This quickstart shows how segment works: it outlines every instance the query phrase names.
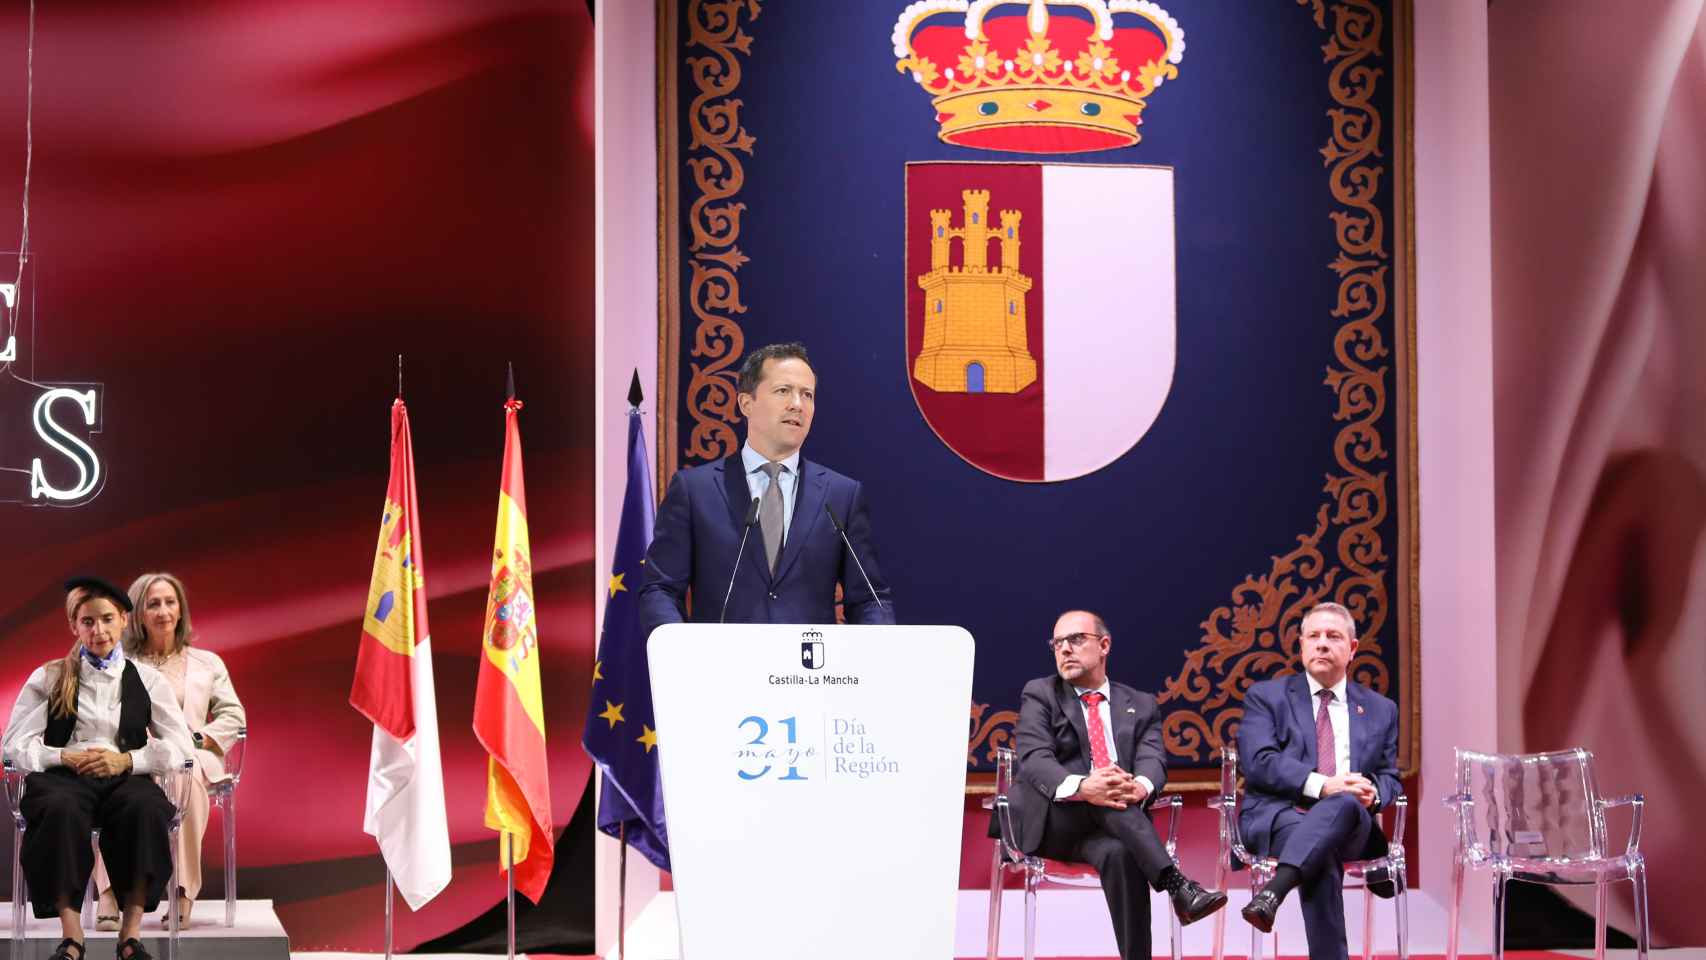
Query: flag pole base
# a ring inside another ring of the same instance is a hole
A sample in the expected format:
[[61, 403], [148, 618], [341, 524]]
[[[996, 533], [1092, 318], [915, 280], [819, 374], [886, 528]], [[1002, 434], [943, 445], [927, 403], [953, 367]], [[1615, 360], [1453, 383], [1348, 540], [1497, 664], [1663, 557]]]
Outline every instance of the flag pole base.
[[507, 960], [514, 960], [515, 956], [516, 909], [515, 902], [515, 885], [513, 871], [513, 834], [507, 832], [504, 834], [506, 851], [506, 889], [507, 911]]
[[392, 872], [387, 867], [385, 882], [385, 960], [392, 960], [394, 945], [394, 884]]

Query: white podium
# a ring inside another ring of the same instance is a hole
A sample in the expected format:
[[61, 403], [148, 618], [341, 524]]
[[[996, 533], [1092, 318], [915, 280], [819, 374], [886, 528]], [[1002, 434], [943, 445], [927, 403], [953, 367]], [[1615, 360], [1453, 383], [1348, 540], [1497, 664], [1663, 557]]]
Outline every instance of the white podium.
[[974, 640], [963, 628], [922, 626], [673, 625], [656, 629], [647, 645], [683, 960], [868, 960], [873, 957], [950, 960], [953, 956]]

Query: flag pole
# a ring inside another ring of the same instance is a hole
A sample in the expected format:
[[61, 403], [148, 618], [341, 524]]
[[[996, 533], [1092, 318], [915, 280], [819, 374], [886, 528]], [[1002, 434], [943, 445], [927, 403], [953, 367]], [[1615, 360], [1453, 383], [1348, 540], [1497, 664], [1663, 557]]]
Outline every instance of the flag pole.
[[507, 897], [507, 960], [515, 960], [515, 885], [513, 871], [513, 833], [506, 831], [504, 835], [505, 841], [507, 866], [506, 873]]
[[394, 941], [393, 936], [394, 898], [394, 885], [391, 870], [387, 866], [385, 884], [385, 960], [392, 960]]
[[625, 905], [626, 883], [626, 863], [628, 848], [626, 840], [626, 821], [619, 823], [619, 882], [618, 905], [618, 960], [626, 960], [625, 947]]

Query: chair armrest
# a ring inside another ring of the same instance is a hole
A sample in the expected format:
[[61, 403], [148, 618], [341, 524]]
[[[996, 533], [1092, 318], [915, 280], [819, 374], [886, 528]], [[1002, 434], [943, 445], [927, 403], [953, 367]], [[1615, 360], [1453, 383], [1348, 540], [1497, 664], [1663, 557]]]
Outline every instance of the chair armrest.
[[225, 753], [222, 759], [225, 770], [234, 783], [240, 781], [246, 752], [247, 730], [245, 726], [238, 729], [235, 741]]
[[1406, 833], [1408, 800], [1407, 795], [1401, 794], [1390, 803], [1395, 811], [1394, 828], [1393, 833], [1388, 839], [1390, 845], [1403, 847]]
[[190, 778], [194, 776], [195, 760], [192, 758], [184, 760], [178, 768], [159, 772], [152, 775], [174, 807], [176, 814], [180, 817], [187, 800], [187, 791]]
[[1629, 837], [1626, 847], [1626, 855], [1638, 854], [1644, 807], [1644, 795], [1638, 793], [1612, 798], [1601, 798], [1600, 803], [1602, 811], [1616, 807], [1625, 806], [1632, 806], [1632, 818]]
[[1168, 794], [1152, 799], [1151, 811], [1166, 807], [1168, 816], [1164, 837], [1164, 846], [1169, 857], [1176, 859], [1177, 837], [1179, 818], [1183, 803], [1182, 797], [1177, 794]]
[[15, 821], [21, 822], [20, 806], [23, 782], [26, 775], [24, 771], [19, 770], [12, 759], [8, 758], [3, 760], [3, 769], [4, 785], [11, 814]]

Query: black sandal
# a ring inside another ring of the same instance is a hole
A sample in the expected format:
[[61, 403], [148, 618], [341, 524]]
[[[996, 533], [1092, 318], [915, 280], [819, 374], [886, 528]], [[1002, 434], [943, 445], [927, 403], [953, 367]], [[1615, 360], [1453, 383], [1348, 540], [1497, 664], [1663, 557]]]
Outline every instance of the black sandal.
[[[137, 938], [130, 938], [119, 944], [116, 949], [116, 957], [120, 960], [153, 960], [152, 955], [147, 952], [143, 944]], [[131, 951], [126, 953], [127, 948]]]
[[[87, 951], [84, 944], [73, 939], [67, 938], [62, 940], [49, 960], [82, 960]], [[69, 952], [73, 947], [77, 952], [75, 957]]]

